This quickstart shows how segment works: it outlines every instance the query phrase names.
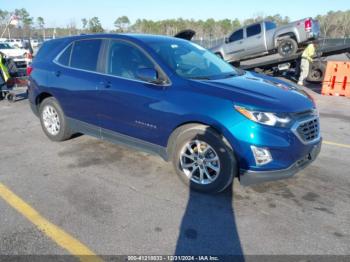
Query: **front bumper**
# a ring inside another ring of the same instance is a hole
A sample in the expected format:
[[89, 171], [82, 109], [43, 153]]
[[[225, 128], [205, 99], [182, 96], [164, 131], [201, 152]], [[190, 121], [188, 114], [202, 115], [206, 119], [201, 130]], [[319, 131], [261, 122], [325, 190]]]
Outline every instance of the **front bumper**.
[[289, 167], [285, 169], [266, 171], [256, 171], [240, 169], [240, 181], [241, 185], [245, 186], [252, 185], [264, 182], [273, 181], [288, 178], [294, 176], [298, 172], [303, 169], [310, 164], [316, 159], [319, 154], [321, 149], [322, 139], [320, 139], [318, 143], [314, 145], [309, 153], [304, 157], [300, 159], [294, 163]]

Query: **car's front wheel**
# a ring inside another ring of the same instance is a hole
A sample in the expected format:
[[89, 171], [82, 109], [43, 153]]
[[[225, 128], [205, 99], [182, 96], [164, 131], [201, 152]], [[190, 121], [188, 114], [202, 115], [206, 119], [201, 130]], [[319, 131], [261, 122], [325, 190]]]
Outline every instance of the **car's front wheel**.
[[182, 180], [194, 190], [209, 193], [218, 193], [226, 189], [231, 184], [234, 177], [237, 173], [237, 163], [232, 150], [227, 144], [221, 136], [212, 129], [208, 127], [200, 125], [194, 125], [187, 129], [180, 131], [176, 138], [174, 143], [173, 162], [176, 172]]
[[63, 141], [69, 139], [72, 135], [72, 133], [67, 122], [62, 109], [56, 99], [52, 97], [49, 97], [42, 101], [39, 108], [40, 118], [42, 128], [44, 132], [50, 140], [55, 141]]

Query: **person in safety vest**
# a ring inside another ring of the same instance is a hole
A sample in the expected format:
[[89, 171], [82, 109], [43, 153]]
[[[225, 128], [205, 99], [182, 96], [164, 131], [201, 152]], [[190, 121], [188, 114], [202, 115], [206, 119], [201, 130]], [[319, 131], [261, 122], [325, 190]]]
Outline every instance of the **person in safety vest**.
[[304, 84], [304, 82], [307, 77], [309, 73], [310, 67], [317, 53], [318, 43], [317, 41], [313, 41], [315, 42], [311, 42], [305, 49], [302, 54], [301, 62], [300, 67], [300, 76], [298, 81], [298, 85], [303, 86]]
[[5, 56], [0, 51], [0, 75], [1, 79], [0, 81], [3, 80], [3, 83], [0, 84], [2, 84], [6, 83], [10, 77], [10, 74], [8, 68], [6, 67], [4, 58]]

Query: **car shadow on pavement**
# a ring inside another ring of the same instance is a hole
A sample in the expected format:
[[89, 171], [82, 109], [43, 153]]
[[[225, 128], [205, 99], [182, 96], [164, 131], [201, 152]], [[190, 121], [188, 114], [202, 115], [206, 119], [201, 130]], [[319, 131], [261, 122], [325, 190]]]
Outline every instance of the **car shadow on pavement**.
[[191, 190], [189, 194], [189, 200], [182, 221], [175, 251], [175, 255], [204, 255], [219, 256], [221, 261], [244, 261], [243, 253], [236, 225], [235, 216], [233, 208], [233, 187], [231, 186], [224, 192], [217, 195], [211, 195], [198, 193]]

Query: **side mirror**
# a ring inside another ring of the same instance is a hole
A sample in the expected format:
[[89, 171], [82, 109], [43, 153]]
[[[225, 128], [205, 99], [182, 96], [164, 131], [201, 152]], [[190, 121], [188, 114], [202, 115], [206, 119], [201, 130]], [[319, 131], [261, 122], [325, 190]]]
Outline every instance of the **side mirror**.
[[158, 76], [158, 72], [153, 68], [140, 68], [142, 69], [138, 69], [136, 73], [136, 77], [141, 80], [144, 81], [152, 83], [157, 83], [159, 81]]
[[229, 38], [227, 37], [225, 37], [225, 42], [226, 44], [229, 43]]

